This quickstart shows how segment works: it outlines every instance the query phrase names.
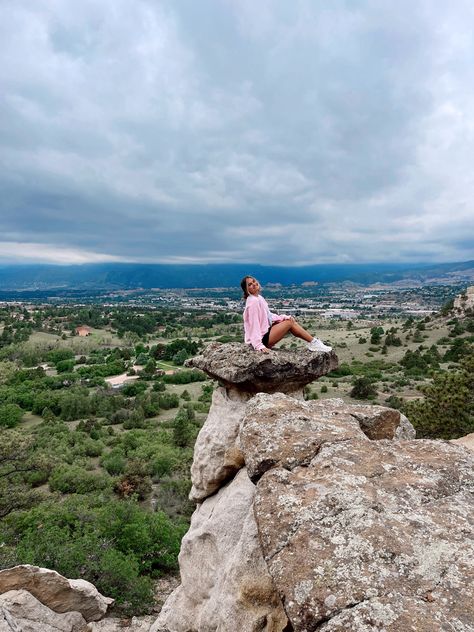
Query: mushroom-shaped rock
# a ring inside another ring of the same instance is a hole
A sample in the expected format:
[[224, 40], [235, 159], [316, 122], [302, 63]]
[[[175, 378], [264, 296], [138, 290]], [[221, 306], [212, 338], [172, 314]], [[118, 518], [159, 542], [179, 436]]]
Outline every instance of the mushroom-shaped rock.
[[262, 392], [273, 393], [277, 392], [290, 393], [299, 390], [316, 379], [337, 368], [338, 364], [338, 358], [334, 352], [316, 352], [305, 349], [291, 350], [281, 349], [273, 350], [269, 353], [263, 353], [252, 349], [249, 345], [238, 343], [223, 344], [213, 343], [206, 347], [202, 354], [188, 360], [186, 366], [200, 369], [229, 388], [236, 388], [241, 391], [252, 393]]

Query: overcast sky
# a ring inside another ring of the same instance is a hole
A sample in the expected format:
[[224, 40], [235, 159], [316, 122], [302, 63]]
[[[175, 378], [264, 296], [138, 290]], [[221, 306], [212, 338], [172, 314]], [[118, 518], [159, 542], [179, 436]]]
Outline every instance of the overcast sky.
[[73, 263], [106, 261], [181, 262], [249, 262], [288, 265], [334, 262], [409, 261], [460, 261], [474, 258], [474, 4], [469, 0], [139, 0], [0, 0], [0, 262], [44, 262]]

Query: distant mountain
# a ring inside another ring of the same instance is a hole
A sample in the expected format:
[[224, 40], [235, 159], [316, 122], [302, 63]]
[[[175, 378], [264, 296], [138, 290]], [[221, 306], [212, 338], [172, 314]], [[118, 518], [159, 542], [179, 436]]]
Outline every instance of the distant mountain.
[[102, 290], [145, 288], [183, 288], [236, 287], [244, 274], [253, 274], [264, 284], [277, 283], [288, 285], [316, 282], [321, 284], [346, 281], [364, 285], [379, 283], [411, 282], [415, 284], [424, 283], [471, 283], [474, 279], [474, 261], [434, 264], [324, 264], [301, 267], [281, 267], [250, 264], [171, 265], [159, 264], [120, 264], [116, 263], [62, 266], [58, 265], [13, 265], [0, 267], [0, 291]]

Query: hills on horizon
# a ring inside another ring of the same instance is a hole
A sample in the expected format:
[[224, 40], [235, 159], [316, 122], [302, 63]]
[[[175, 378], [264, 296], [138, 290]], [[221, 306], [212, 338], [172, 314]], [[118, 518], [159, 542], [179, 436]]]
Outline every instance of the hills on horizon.
[[431, 264], [392, 263], [354, 264], [323, 264], [295, 267], [268, 266], [257, 264], [149, 264], [115, 263], [64, 265], [38, 264], [0, 266], [0, 291], [78, 290], [123, 290], [140, 288], [147, 289], [238, 287], [241, 278], [248, 273], [254, 275], [264, 284], [299, 285], [310, 282], [321, 284], [340, 282], [350, 282], [362, 285], [400, 283], [427, 284], [469, 284], [474, 282], [474, 261]]

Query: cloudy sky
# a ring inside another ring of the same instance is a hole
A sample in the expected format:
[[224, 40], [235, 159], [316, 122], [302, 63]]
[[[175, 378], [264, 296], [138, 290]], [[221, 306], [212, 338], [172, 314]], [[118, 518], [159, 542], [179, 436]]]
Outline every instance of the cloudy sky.
[[199, 0], [0, 0], [0, 262], [43, 262], [74, 263], [108, 261], [178, 262], [248, 262], [289, 265], [332, 262], [411, 261], [460, 261], [474, 258], [474, 3], [466, 0]]

